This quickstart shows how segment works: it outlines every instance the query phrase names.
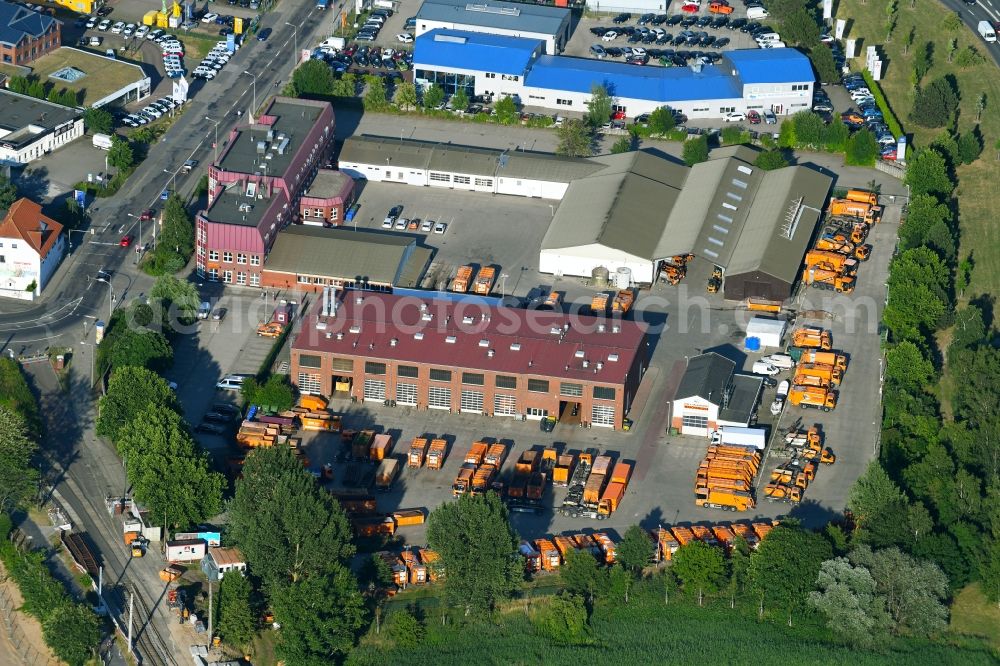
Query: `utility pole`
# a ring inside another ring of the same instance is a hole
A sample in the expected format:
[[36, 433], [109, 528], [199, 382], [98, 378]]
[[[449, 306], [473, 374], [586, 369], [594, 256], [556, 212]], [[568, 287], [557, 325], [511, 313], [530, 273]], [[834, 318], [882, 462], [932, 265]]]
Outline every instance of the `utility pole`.
[[130, 592], [129, 603], [128, 635], [128, 649], [130, 654], [134, 654], [133, 649], [133, 612], [134, 592]]
[[208, 632], [209, 644], [211, 647], [213, 640], [213, 583], [210, 578], [208, 582], [209, 590], [208, 626]]

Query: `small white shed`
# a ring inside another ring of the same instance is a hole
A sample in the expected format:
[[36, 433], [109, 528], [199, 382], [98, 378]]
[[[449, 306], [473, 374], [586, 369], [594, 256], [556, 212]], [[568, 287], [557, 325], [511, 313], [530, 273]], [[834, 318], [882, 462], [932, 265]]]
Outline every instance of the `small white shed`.
[[763, 348], [767, 347], [776, 348], [782, 348], [782, 341], [787, 325], [786, 321], [756, 316], [747, 323], [746, 334], [747, 343], [744, 348], [753, 351], [755, 346], [749, 342], [751, 338], [756, 338], [759, 342], [759, 347]]

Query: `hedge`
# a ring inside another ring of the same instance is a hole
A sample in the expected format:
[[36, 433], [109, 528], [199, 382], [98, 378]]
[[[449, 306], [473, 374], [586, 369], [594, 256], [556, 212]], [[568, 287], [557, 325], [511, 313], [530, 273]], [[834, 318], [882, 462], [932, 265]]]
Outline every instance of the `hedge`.
[[866, 69], [862, 71], [863, 77], [877, 104], [891, 133], [897, 139], [904, 134], [899, 122], [890, 107], [879, 84], [873, 79], [869, 70]]

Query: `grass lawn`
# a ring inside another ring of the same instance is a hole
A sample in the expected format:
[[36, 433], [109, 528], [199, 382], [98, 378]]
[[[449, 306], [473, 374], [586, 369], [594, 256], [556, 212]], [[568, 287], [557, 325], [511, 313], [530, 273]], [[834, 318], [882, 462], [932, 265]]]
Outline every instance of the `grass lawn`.
[[[96, 101], [145, 76], [138, 67], [91, 53], [65, 48], [61, 48], [38, 59], [30, 64], [31, 74], [37, 76], [42, 83], [52, 83], [56, 90], [65, 89], [76, 92], [83, 91], [83, 98], [80, 102], [81, 106], [89, 106]], [[85, 76], [72, 83], [48, 78], [50, 74], [66, 66], [70, 66], [84, 72]], [[24, 75], [23, 68], [0, 64], [0, 71], [11, 76]]]
[[955, 633], [981, 637], [987, 640], [1000, 651], [1000, 606], [987, 600], [978, 583], [966, 587], [957, 594], [953, 603], [950, 630]]
[[[864, 50], [869, 45], [879, 45], [884, 61], [882, 86], [890, 105], [917, 147], [928, 146], [944, 129], [925, 129], [908, 120], [914, 97], [911, 76], [915, 49], [929, 42], [933, 44], [933, 65], [922, 81], [924, 85], [945, 74], [954, 74], [961, 97], [958, 130], [963, 133], [976, 125], [977, 103], [981, 94], [986, 93], [987, 101], [980, 125], [985, 147], [982, 157], [974, 164], [958, 168], [960, 184], [957, 192], [961, 235], [960, 258], [972, 256], [975, 266], [970, 287], [963, 296], [968, 299], [984, 293], [1000, 294], [1000, 229], [993, 223], [996, 183], [1000, 181], [1000, 162], [994, 145], [1000, 137], [1000, 73], [986, 53], [987, 46], [975, 32], [963, 26], [955, 32], [949, 32], [942, 26], [948, 10], [936, 0], [915, 0], [915, 8], [911, 8], [911, 0], [899, 0], [898, 21], [890, 42], [885, 42], [885, 3], [876, 1], [840, 0], [836, 17], [850, 20], [847, 37], [860, 39], [858, 50], [861, 56], [852, 62], [852, 69], [859, 70], [864, 66]], [[957, 39], [959, 51], [971, 44], [983, 55], [986, 61], [963, 70], [946, 60], [950, 39]], [[915, 36], [907, 55], [903, 55], [903, 38], [912, 28]]]

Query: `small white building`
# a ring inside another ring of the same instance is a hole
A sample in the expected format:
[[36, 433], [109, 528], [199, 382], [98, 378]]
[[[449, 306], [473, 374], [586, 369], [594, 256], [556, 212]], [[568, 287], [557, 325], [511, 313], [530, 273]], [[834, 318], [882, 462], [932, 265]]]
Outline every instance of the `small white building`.
[[177, 540], [167, 541], [166, 546], [166, 560], [169, 562], [201, 562], [207, 553], [208, 546], [206, 541], [202, 539], [186, 539], [184, 540]]
[[671, 404], [671, 428], [680, 434], [707, 437], [724, 426], [748, 427], [757, 406], [762, 386], [762, 378], [748, 375], [735, 374], [736, 363], [714, 352], [710, 352], [690, 358], [684, 375]]
[[751, 338], [756, 338], [759, 344], [759, 348], [782, 348], [782, 341], [787, 325], [786, 321], [764, 317], [754, 316], [748, 323], [746, 329], [746, 340], [745, 347], [749, 350], [753, 350], [753, 345], [749, 342]]
[[23, 197], [13, 204], [0, 224], [0, 296], [25, 300], [32, 300], [40, 295], [57, 268], [65, 253], [66, 243], [62, 225], [41, 213], [41, 205]]
[[12, 166], [24, 165], [84, 135], [83, 111], [5, 90], [0, 90], [0, 163]]
[[466, 0], [424, 0], [416, 15], [415, 37], [419, 37], [425, 33], [436, 29], [459, 30], [507, 37], [535, 39], [544, 43], [546, 53], [553, 54], [561, 52], [569, 39], [571, 28], [571, 13], [569, 9], [563, 8], [497, 0], [470, 2]]
[[238, 549], [229, 547], [214, 547], [209, 549], [201, 564], [202, 569], [210, 580], [215, 581], [221, 580], [228, 572], [237, 572], [245, 576], [247, 565], [242, 553]]

